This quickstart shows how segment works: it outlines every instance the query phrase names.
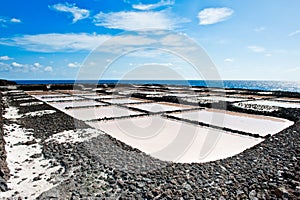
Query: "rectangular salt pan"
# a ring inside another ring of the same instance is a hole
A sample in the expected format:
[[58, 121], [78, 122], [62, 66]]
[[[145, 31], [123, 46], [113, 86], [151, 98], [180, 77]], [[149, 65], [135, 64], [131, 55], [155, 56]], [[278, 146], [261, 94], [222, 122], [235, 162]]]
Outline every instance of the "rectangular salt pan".
[[99, 106], [108, 105], [106, 104], [94, 101], [71, 101], [73, 102], [68, 102], [52, 103], [51, 105], [56, 108], [60, 110], [65, 109], [67, 107], [76, 108], [76, 107], [93, 106]]
[[52, 102], [68, 101], [81, 100], [83, 100], [83, 98], [79, 97], [71, 96], [69, 97], [60, 97], [56, 98], [42, 99], [43, 101]]
[[82, 95], [82, 97], [89, 99], [108, 99], [119, 98], [123, 96], [115, 95], [101, 95], [87, 96]]
[[141, 99], [133, 98], [118, 98], [120, 99], [115, 99], [101, 100], [104, 102], [115, 104], [125, 104], [134, 103], [138, 103], [149, 102], [149, 101]]
[[65, 112], [71, 116], [78, 119], [83, 120], [103, 119], [106, 118], [120, 117], [134, 115], [142, 114], [140, 112], [132, 111], [128, 109], [122, 108], [115, 106], [105, 106], [105, 107], [85, 108], [74, 109], [66, 110]]
[[146, 104], [142, 104], [128, 105], [128, 107], [137, 108], [141, 110], [147, 111], [150, 112], [161, 112], [170, 111], [181, 110], [193, 108], [195, 107], [185, 105], [170, 103], [144, 103]]
[[[99, 129], [121, 141], [150, 155], [159, 159], [164, 160], [182, 163], [186, 163], [199, 162], [197, 163], [212, 161], [233, 156], [263, 141], [262, 139], [255, 138], [231, 133], [219, 130], [207, 128], [172, 120], [165, 119], [157, 116], [151, 117], [144, 117], [111, 121], [92, 122], [88, 123], [91, 126]], [[209, 145], [207, 138], [209, 135], [213, 141]], [[145, 137], [141, 137], [141, 132]]]
[[261, 136], [265, 136], [269, 134], [273, 135], [273, 134], [277, 133], [293, 124], [293, 122], [285, 119], [278, 118], [272, 117], [247, 114], [232, 112], [227, 111], [227, 112], [217, 110], [209, 109], [204, 109], [206, 110], [192, 111], [188, 112], [184, 112], [180, 114], [168, 114], [171, 116], [177, 117], [190, 120], [201, 122], [206, 124], [229, 128], [230, 129], [241, 131], [254, 134], [258, 134]]
[[243, 101], [248, 100], [243, 98], [226, 97], [224, 96], [225, 97], [221, 96], [209, 96], [207, 97], [199, 97], [198, 99], [208, 100], [215, 101], [215, 102], [218, 101], [232, 102]]

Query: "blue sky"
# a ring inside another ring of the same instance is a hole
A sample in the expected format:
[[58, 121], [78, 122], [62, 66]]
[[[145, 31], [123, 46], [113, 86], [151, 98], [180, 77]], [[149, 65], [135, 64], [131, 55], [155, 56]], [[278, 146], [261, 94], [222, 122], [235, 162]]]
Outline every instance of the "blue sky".
[[[0, 79], [75, 79], [83, 65], [96, 47], [125, 32], [151, 28], [167, 30], [177, 34], [181, 34], [195, 41], [199, 47], [203, 48], [214, 63], [220, 76], [224, 80], [280, 80], [299, 81], [300, 67], [300, 11], [300, 1], [296, 0], [198, 0], [80, 0], [44, 0], [40, 1], [34, 0], [21, 1], [17, 0], [2, 0], [0, 8]], [[188, 79], [196, 78], [192, 69], [185, 61], [173, 55], [151, 50], [124, 56], [113, 63], [105, 78], [118, 79], [132, 68], [139, 66], [156, 66], [175, 68]], [[132, 37], [128, 34], [120, 39], [120, 45], [128, 45], [129, 39], [142, 45], [148, 45], [151, 38], [144, 38]]]

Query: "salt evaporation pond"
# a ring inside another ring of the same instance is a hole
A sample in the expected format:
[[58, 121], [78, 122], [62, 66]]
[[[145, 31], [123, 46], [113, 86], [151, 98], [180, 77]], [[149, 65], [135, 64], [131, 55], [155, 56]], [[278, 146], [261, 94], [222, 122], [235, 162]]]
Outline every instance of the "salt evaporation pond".
[[254, 134], [258, 134], [261, 136], [265, 136], [269, 134], [273, 135], [290, 126], [293, 125], [293, 122], [285, 119], [266, 116], [262, 116], [249, 114], [241, 113], [211, 109], [203, 109], [203, 110], [184, 112], [183, 113], [169, 114], [171, 116], [201, 122], [206, 124], [229, 128], [230, 129], [241, 131]]
[[[237, 154], [259, 143], [264, 140], [257, 138], [230, 133], [220, 130], [202, 127], [177, 121], [167, 119], [157, 116], [152, 116], [150, 117], [143, 117], [110, 121], [87, 122], [91, 126], [97, 128], [103, 131], [121, 141], [150, 155], [159, 159], [164, 160], [182, 163], [205, 162], [226, 158]], [[208, 135], [215, 135], [215, 142], [207, 149], [205, 142]], [[169, 154], [161, 153], [159, 152], [171, 147], [168, 145], [175, 145], [173, 151]], [[200, 153], [205, 147], [207, 151], [206, 156], [202, 157]], [[179, 147], [183, 148], [181, 152], [174, 154]], [[160, 125], [157, 128], [150, 124], [153, 122]], [[190, 138], [190, 141], [180, 138]], [[140, 136], [141, 131], [145, 137]]]
[[160, 102], [162, 103], [151, 103], [139, 104], [129, 105], [128, 107], [136, 108], [142, 110], [150, 112], [161, 112], [170, 111], [181, 110], [194, 108], [196, 107], [185, 105], [183, 105], [171, 103], [164, 103]]
[[70, 109], [65, 111], [67, 114], [77, 119], [84, 120], [102, 119], [107, 118], [122, 117], [126, 116], [142, 114], [142, 113], [135, 111], [130, 110], [128, 109], [122, 108], [115, 106], [105, 106], [103, 107], [94, 107], [88, 108]]

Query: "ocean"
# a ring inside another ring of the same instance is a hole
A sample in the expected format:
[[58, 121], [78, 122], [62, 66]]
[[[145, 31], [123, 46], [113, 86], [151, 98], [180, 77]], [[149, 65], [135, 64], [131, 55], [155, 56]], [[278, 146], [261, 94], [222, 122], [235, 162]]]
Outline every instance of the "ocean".
[[116, 83], [133, 84], [154, 84], [177, 85], [183, 85], [200, 86], [221, 87], [235, 89], [247, 89], [267, 91], [275, 91], [300, 92], [300, 82], [282, 81], [251, 81], [229, 80], [217, 81], [191, 80], [185, 81], [187, 80], [120, 80], [122, 81], [116, 80], [99, 80], [101, 81], [93, 80], [13, 80], [18, 84], [74, 84], [75, 82], [80, 83], [88, 83], [95, 84], [97, 83], [102, 84], [107, 83], [107, 84], [111, 83], [116, 84]]

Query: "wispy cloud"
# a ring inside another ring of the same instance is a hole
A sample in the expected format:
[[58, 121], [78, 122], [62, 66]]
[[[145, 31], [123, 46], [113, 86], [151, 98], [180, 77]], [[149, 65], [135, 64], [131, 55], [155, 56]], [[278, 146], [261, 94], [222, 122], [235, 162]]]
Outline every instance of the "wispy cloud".
[[10, 68], [11, 68], [9, 64], [1, 62], [0, 63], [0, 72], [9, 72]]
[[266, 30], [266, 28], [262, 26], [260, 27], [258, 27], [254, 28], [254, 31], [257, 32], [261, 32]]
[[203, 10], [198, 13], [199, 24], [202, 25], [208, 25], [213, 24], [227, 20], [234, 12], [233, 10], [229, 8], [224, 7], [222, 8], [207, 8]]
[[266, 51], [264, 47], [252, 45], [253, 46], [248, 46], [247, 48], [252, 51], [256, 53], [262, 53]]
[[7, 61], [8, 60], [12, 60], [13, 58], [8, 57], [10, 56], [0, 56], [0, 60]]
[[26, 35], [21, 36], [17, 36], [10, 38], [0, 38], [0, 44], [4, 45], [20, 47], [30, 51], [41, 52], [71, 52], [84, 50], [88, 51], [92, 50], [102, 43], [111, 37], [108, 35], [98, 35], [94, 34], [80, 33], [75, 34], [73, 33], [65, 34], [53, 33], [48, 34]]
[[225, 61], [223, 62], [230, 62], [230, 63], [234, 62], [234, 59], [232, 58], [227, 58], [223, 60]]
[[76, 68], [81, 66], [81, 64], [77, 62], [72, 62], [74, 63], [70, 63], [69, 62], [68, 67], [72, 68]]
[[176, 17], [172, 16], [170, 12], [164, 10], [164, 11], [155, 12], [151, 11], [143, 12], [134, 12], [132, 11], [128, 12], [126, 11], [105, 13], [101, 12], [94, 16], [94, 22], [96, 26], [101, 26], [112, 29], [117, 29], [126, 30], [133, 31], [131, 30], [152, 29], [164, 29], [171, 30], [177, 28], [182, 23], [188, 22], [189, 20]]
[[151, 10], [164, 6], [170, 6], [174, 4], [174, 0], [162, 0], [157, 3], [153, 4], [143, 4], [141, 3], [132, 5], [133, 8], [139, 10], [143, 10], [143, 11], [147, 10]]
[[300, 34], [300, 29], [298, 30], [297, 30], [293, 32], [292, 32], [287, 36], [291, 37], [294, 36], [298, 34]]
[[53, 70], [54, 69], [50, 66], [48, 66], [44, 68], [44, 71], [48, 72], [52, 72]]
[[82, 9], [77, 7], [76, 4], [71, 4], [67, 3], [63, 4], [59, 3], [61, 4], [57, 4], [50, 6], [49, 7], [49, 8], [55, 10], [55, 11], [71, 13], [73, 17], [73, 23], [76, 23], [78, 21], [89, 17], [90, 11], [86, 9]]

